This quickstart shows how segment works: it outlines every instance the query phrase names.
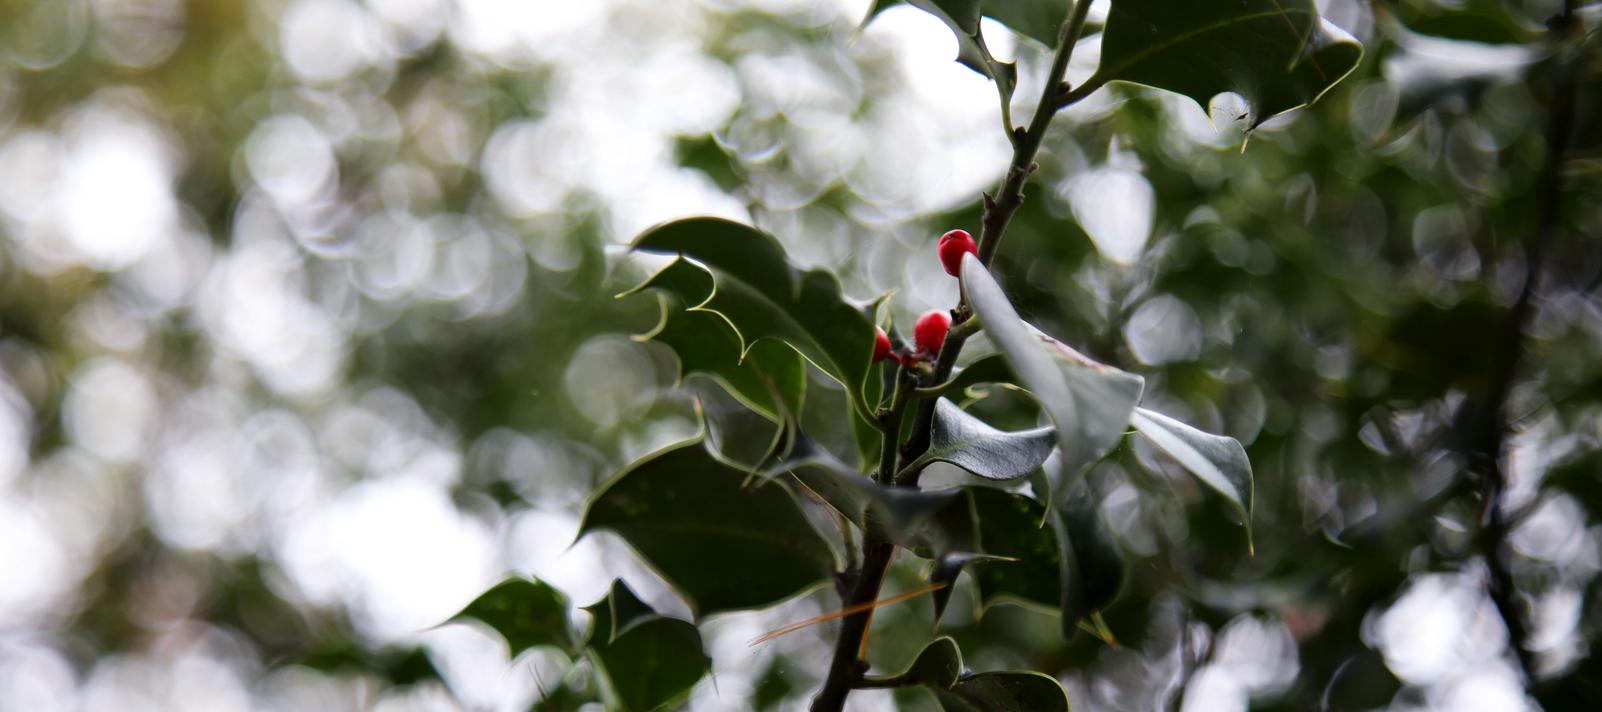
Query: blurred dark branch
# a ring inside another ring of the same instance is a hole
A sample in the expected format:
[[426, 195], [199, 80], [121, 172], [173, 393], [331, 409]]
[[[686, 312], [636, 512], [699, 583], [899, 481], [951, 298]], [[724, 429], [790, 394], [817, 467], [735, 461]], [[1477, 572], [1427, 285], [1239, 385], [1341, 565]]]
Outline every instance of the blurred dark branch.
[[1481, 490], [1485, 511], [1479, 545], [1489, 571], [1487, 591], [1508, 631], [1509, 645], [1516, 655], [1527, 683], [1534, 682], [1535, 658], [1527, 648], [1530, 633], [1526, 607], [1521, 602], [1509, 564], [1508, 537], [1518, 521], [1507, 513], [1504, 496], [1508, 484], [1505, 463], [1506, 440], [1511, 428], [1505, 412], [1525, 350], [1525, 329], [1533, 312], [1546, 257], [1559, 227], [1562, 197], [1562, 164], [1571, 136], [1576, 63], [1564, 46], [1580, 26], [1573, 14], [1576, 3], [1567, 2], [1564, 12], [1550, 21], [1555, 52], [1546, 138], [1547, 151], [1535, 190], [1537, 205], [1534, 227], [1525, 256], [1526, 273], [1518, 297], [1509, 312], [1498, 341], [1488, 390], [1474, 417], [1470, 442], [1476, 449], [1471, 453], [1482, 470]]

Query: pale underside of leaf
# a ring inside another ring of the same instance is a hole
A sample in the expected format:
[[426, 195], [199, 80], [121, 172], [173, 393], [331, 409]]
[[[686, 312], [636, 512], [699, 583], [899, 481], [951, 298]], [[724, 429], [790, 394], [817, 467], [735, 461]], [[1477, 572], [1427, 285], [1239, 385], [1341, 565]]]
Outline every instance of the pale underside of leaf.
[[937, 461], [949, 463], [981, 478], [1003, 481], [1025, 477], [1045, 461], [1055, 444], [1055, 431], [1051, 426], [1016, 432], [1006, 432], [992, 427], [943, 398], [938, 401], [929, 449], [909, 467], [917, 471]]
[[963, 288], [985, 331], [1012, 367], [1021, 384], [1034, 395], [1054, 425], [1062, 457], [1064, 481], [1058, 487], [1065, 493], [1072, 481], [1113, 448], [1125, 433], [1129, 418], [1140, 398], [1144, 383], [1141, 377], [1093, 362], [1023, 322], [986, 267], [969, 254], [962, 260]]
[[1250, 544], [1250, 522], [1254, 484], [1250, 463], [1241, 444], [1233, 438], [1206, 433], [1177, 420], [1151, 410], [1140, 408], [1132, 415], [1131, 424], [1156, 447], [1168, 455], [1212, 489], [1224, 497], [1239, 512], [1246, 527]]

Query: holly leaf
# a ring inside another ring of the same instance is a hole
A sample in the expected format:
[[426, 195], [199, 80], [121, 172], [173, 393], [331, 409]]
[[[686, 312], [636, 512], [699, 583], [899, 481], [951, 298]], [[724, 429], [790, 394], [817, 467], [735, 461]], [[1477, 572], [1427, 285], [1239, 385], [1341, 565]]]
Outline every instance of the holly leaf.
[[1053, 512], [1053, 531], [1056, 535], [1059, 554], [1060, 587], [1063, 637], [1068, 640], [1073, 636], [1079, 620], [1090, 618], [1114, 599], [1122, 585], [1124, 570], [1122, 554], [1107, 528], [1083, 480], [1078, 480], [1063, 506]]
[[1058, 484], [1057, 491], [1066, 493], [1084, 470], [1107, 454], [1123, 436], [1143, 389], [1143, 378], [1091, 360], [1022, 321], [1004, 293], [984, 265], [972, 254], [964, 256], [962, 267], [964, 293], [989, 336], [1006, 359], [1022, 385], [1032, 393], [1054, 425], [1065, 481]]
[[1070, 708], [1067, 692], [1055, 678], [1041, 673], [1029, 671], [993, 671], [964, 676], [948, 689], [933, 688], [942, 708], [948, 712], [1069, 712]]
[[1041, 504], [1026, 496], [986, 487], [963, 487], [968, 496], [975, 528], [975, 553], [1010, 559], [970, 570], [979, 593], [981, 609], [999, 602], [1006, 602], [1036, 607], [1043, 610], [1057, 610], [1062, 602], [1060, 574], [1061, 558], [1052, 528], [1042, 526], [1046, 511]]
[[612, 614], [627, 615], [629, 622], [626, 626], [611, 624], [616, 634], [601, 642], [599, 634], [591, 637], [590, 655], [600, 673], [601, 685], [608, 708], [638, 712], [650, 712], [682, 701], [694, 686], [711, 668], [711, 660], [705, 653], [699, 630], [689, 622], [661, 615], [639, 601], [622, 581], [616, 581], [607, 597], [586, 610], [607, 612], [597, 615], [597, 631], [601, 630], [603, 616], [617, 622], [623, 619]]
[[866, 683], [884, 686], [902, 686], [921, 685], [944, 689], [957, 684], [964, 667], [960, 649], [951, 637], [940, 637], [926, 645], [906, 671], [896, 675], [885, 677], [866, 677]]
[[1278, 114], [1313, 102], [1354, 70], [1363, 54], [1363, 45], [1319, 15], [1314, 0], [1193, 0], [1177, 3], [1160, 0], [1118, 0], [1112, 4], [1103, 34], [1100, 65], [1087, 86], [1118, 80], [1143, 84], [1189, 96], [1205, 109], [1213, 96], [1229, 91], [1241, 95], [1251, 107], [1252, 128]]
[[929, 578], [930, 584], [946, 584], [930, 594], [933, 607], [933, 619], [937, 626], [954, 590], [956, 580], [964, 568], [971, 563], [982, 563], [988, 561], [1013, 561], [1006, 557], [996, 556], [960, 551], [953, 551], [940, 556], [933, 566]]
[[1250, 527], [1254, 484], [1250, 462], [1242, 445], [1233, 438], [1209, 434], [1155, 411], [1141, 408], [1135, 411], [1130, 422], [1150, 442], [1171, 457], [1210, 488], [1224, 497], [1240, 515], [1246, 528], [1248, 547], [1252, 548]]
[[1030, 497], [987, 487], [962, 487], [971, 516], [972, 536], [961, 548], [951, 548], [939, 558], [930, 582], [955, 579], [963, 564], [987, 560], [987, 564], [969, 570], [979, 592], [981, 609], [1000, 603], [1010, 603], [1062, 614], [1064, 638], [1072, 637], [1079, 620], [1088, 617], [1114, 599], [1124, 578], [1122, 556], [1082, 482], [1066, 499], [1062, 507], [1050, 511]]
[[655, 610], [639, 599], [632, 589], [621, 579], [615, 579], [606, 597], [583, 608], [592, 615], [593, 621], [589, 643], [593, 647], [610, 643], [634, 626], [658, 616]]
[[634, 243], [633, 250], [678, 255], [692, 259], [711, 271], [712, 280], [693, 280], [671, 265], [636, 289], [656, 287], [671, 291], [694, 310], [718, 313], [733, 327], [739, 339], [742, 358], [762, 339], [771, 338], [786, 343], [844, 387], [856, 419], [872, 412], [868, 387], [875, 337], [872, 305], [846, 299], [836, 276], [823, 269], [802, 270], [790, 264], [779, 240], [755, 228], [720, 218], [696, 217], [661, 224], [644, 232]]
[[797, 445], [797, 457], [774, 468], [774, 474], [786, 473], [815, 497], [864, 530], [886, 536], [895, 542], [906, 545], [932, 515], [946, 506], [957, 495], [955, 491], [929, 491], [906, 487], [893, 487], [880, 484], [840, 463], [822, 450], [804, 442]]
[[[934, 15], [950, 28], [958, 42], [957, 62], [995, 81], [1003, 107], [1008, 106], [1017, 84], [1017, 69], [1015, 63], [999, 61], [991, 55], [981, 31], [980, 21], [989, 5], [978, 0], [875, 0], [864, 21], [864, 25], [889, 6], [901, 1]], [[1056, 27], [1052, 27], [1050, 39], [1041, 40], [1051, 47], [1055, 47]], [[1026, 0], [1026, 4], [1044, 4], [1043, 0]], [[1021, 12], [1016, 20], [1024, 18]]]
[[567, 599], [561, 592], [541, 581], [518, 577], [505, 580], [480, 595], [450, 620], [469, 618], [483, 622], [502, 636], [508, 644], [512, 658], [533, 647], [548, 646], [571, 652], [575, 646], [574, 635], [569, 624]]
[[[805, 393], [806, 375], [799, 353], [780, 340], [761, 339], [744, 351], [738, 332], [718, 313], [707, 311], [686, 310], [674, 297], [663, 295], [661, 318], [657, 326], [636, 339], [654, 341], [669, 347], [680, 361], [680, 379], [697, 374], [711, 378], [751, 410], [776, 423], [792, 422], [801, 410]], [[711, 275], [703, 268], [686, 261], [678, 261], [656, 276], [666, 282], [666, 275], [682, 272], [701, 272], [710, 286]]]
[[1051, 426], [1016, 432], [1007, 432], [996, 429], [943, 398], [937, 402], [929, 449], [910, 466], [918, 471], [937, 461], [952, 464], [976, 476], [997, 481], [1013, 480], [1028, 475], [1046, 460], [1055, 444], [1056, 432]]
[[648, 455], [606, 483], [592, 498], [579, 529], [579, 536], [603, 529], [618, 534], [683, 597], [697, 616], [770, 605], [821, 582], [834, 561], [828, 545], [812, 527], [789, 491], [778, 484], [748, 477], [747, 471], [714, 458], [700, 438]]

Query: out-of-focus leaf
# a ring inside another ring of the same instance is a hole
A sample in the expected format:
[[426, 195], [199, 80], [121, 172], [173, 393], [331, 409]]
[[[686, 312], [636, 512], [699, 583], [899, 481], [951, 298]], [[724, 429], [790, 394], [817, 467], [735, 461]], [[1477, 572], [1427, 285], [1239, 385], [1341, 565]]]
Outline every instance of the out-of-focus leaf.
[[[739, 335], [725, 319], [714, 312], [687, 310], [665, 295], [662, 318], [656, 329], [637, 338], [661, 343], [672, 349], [679, 359], [681, 377], [702, 374], [715, 380], [750, 409], [775, 422], [791, 421], [801, 412], [806, 384], [806, 375], [800, 354], [780, 340], [760, 339], [742, 355]], [[687, 261], [677, 261], [668, 270], [706, 270]]]
[[720, 218], [700, 217], [674, 221], [650, 228], [635, 241], [633, 250], [689, 256], [712, 270], [713, 278], [710, 290], [683, 280], [651, 280], [648, 285], [670, 289], [695, 310], [712, 310], [727, 319], [739, 335], [743, 353], [763, 338], [775, 338], [789, 344], [830, 376], [845, 385], [850, 398], [862, 405], [864, 388], [872, 363], [874, 332], [871, 307], [847, 300], [835, 275], [822, 269], [803, 271], [789, 264], [782, 246], [774, 237], [754, 228]]
[[552, 646], [570, 653], [576, 645], [568, 616], [568, 602], [562, 593], [542, 581], [519, 578], [511, 578], [498, 584], [476, 598], [451, 620], [469, 618], [480, 620], [506, 639], [512, 658], [533, 647]]
[[742, 186], [744, 181], [738, 159], [722, 148], [715, 139], [708, 135], [691, 139], [682, 138], [677, 141], [675, 147], [680, 165], [700, 171], [709, 177], [720, 189], [731, 192]]
[[424, 649], [419, 647], [371, 651], [353, 641], [343, 639], [305, 654], [282, 662], [303, 666], [320, 672], [353, 675], [363, 674], [377, 675], [397, 686], [443, 679]]
[[[1544, 28], [1519, 9], [1501, 0], [1462, 0], [1449, 4], [1425, 0], [1405, 0], [1388, 6], [1390, 20], [1419, 34], [1449, 39], [1498, 44], [1512, 44], [1529, 42], [1539, 37]], [[1387, 25], [1387, 18], [1381, 16], [1377, 24]]]
[[1384, 59], [1381, 69], [1389, 85], [1397, 94], [1398, 104], [1394, 122], [1403, 126], [1426, 110], [1444, 104], [1462, 110], [1471, 106], [1492, 87], [1499, 84], [1522, 82], [1531, 67], [1543, 54], [1530, 45], [1511, 43], [1493, 43], [1461, 38], [1448, 38], [1413, 32], [1399, 23], [1381, 21], [1380, 26], [1395, 46]]
[[583, 609], [592, 615], [593, 622], [589, 643], [592, 647], [608, 644], [637, 624], [658, 616], [655, 610], [641, 600], [624, 581], [618, 579], [613, 581], [607, 596]]
[[1312, 103], [1355, 68], [1363, 54], [1363, 45], [1319, 15], [1313, 0], [1192, 0], [1177, 3], [1160, 0], [1118, 0], [1112, 4], [1103, 35], [1100, 66], [1087, 85], [1121, 79], [1187, 95], [1206, 109], [1212, 97], [1223, 92], [1238, 93], [1251, 105], [1253, 127], [1284, 111]]
[[[542, 688], [537, 696], [526, 712], [577, 712], [586, 706], [598, 703], [597, 693], [592, 680], [585, 684], [578, 683], [571, 675], [564, 678], [561, 683], [550, 689]], [[588, 667], [578, 671], [589, 677], [593, 677]]]
[[1124, 436], [1130, 416], [1139, 401], [1144, 383], [1142, 378], [1092, 361], [1021, 321], [1015, 309], [982, 262], [968, 254], [962, 264], [963, 288], [987, 334], [1010, 363], [1016, 376], [1038, 401], [1056, 428], [1057, 441], [1062, 454], [1064, 481], [1057, 486], [1064, 494], [1085, 469], [1105, 455]]
[[777, 707], [796, 693], [799, 682], [791, 669], [795, 663], [786, 656], [775, 656], [770, 659], [766, 668], [755, 683], [753, 695], [750, 701], [752, 708], [758, 711], [772, 709]]
[[[1321, 699], [1331, 711], [1382, 709], [1392, 700], [1403, 685], [1386, 664], [1382, 655], [1375, 651], [1360, 648], [1338, 665], [1325, 687]], [[1564, 707], [1546, 707], [1546, 709], [1564, 709]]]
[[1137, 409], [1130, 423], [1154, 445], [1173, 458], [1210, 488], [1222, 495], [1239, 513], [1246, 528], [1250, 547], [1253, 477], [1250, 463], [1241, 444], [1233, 438], [1211, 435], [1157, 412], [1142, 408]]
[[929, 449], [910, 466], [919, 470], [937, 461], [949, 463], [982, 478], [1001, 481], [1012, 480], [1028, 475], [1045, 461], [1055, 444], [1056, 431], [1050, 426], [1017, 432], [1007, 432], [996, 429], [943, 398], [937, 402]]
[[593, 498], [579, 528], [580, 536], [600, 529], [618, 533], [683, 596], [697, 616], [770, 605], [819, 582], [833, 563], [830, 549], [805, 518], [798, 504], [783, 486], [750, 478], [747, 472], [716, 459], [698, 439], [647, 456], [605, 484]]
[[[660, 615], [643, 605], [624, 584], [616, 581], [607, 598], [591, 606], [588, 610], [603, 610], [629, 616], [629, 624], [612, 626], [617, 634], [604, 643], [598, 643], [600, 636], [592, 638], [590, 649], [604, 683], [602, 687], [608, 708], [639, 712], [650, 712], [681, 701], [700, 678], [710, 670], [712, 660], [705, 654], [699, 630], [689, 622]], [[613, 601], [614, 596], [625, 597]]]
[[964, 676], [948, 689], [933, 688], [942, 708], [948, 712], [1068, 712], [1070, 708], [1067, 692], [1056, 679], [1038, 672], [1024, 671], [994, 671]]
[[906, 671], [886, 678], [867, 678], [871, 682], [883, 682], [893, 680], [900, 685], [923, 685], [940, 689], [950, 688], [958, 682], [963, 670], [963, 662], [959, 647], [951, 637], [940, 637], [926, 645]]
[[799, 443], [797, 450], [798, 457], [775, 467], [774, 473], [787, 472], [793, 479], [859, 527], [885, 536], [905, 545], [933, 514], [947, 505], [957, 495], [955, 491], [934, 492], [910, 487], [894, 487], [879, 484], [868, 477], [847, 467], [820, 450]]
[[1124, 570], [1123, 557], [1101, 517], [1084, 481], [1079, 480], [1062, 505], [1053, 514], [1053, 529], [1057, 539], [1060, 562], [1062, 633], [1065, 640], [1072, 637], [1080, 619], [1090, 617], [1113, 600], [1122, 585]]
[[[952, 31], [958, 42], [958, 62], [995, 81], [1003, 105], [1009, 103], [1017, 84], [1017, 69], [1015, 63], [999, 61], [992, 56], [985, 43], [980, 23], [988, 4], [978, 0], [899, 0], [932, 14], [946, 24]], [[891, 0], [876, 0], [870, 9], [864, 24], [895, 2]], [[1042, 40], [1050, 46], [1055, 46], [1056, 27], [1051, 27], [1051, 39]], [[1038, 4], [1043, 0], [1018, 0], [1022, 4]], [[1020, 20], [1029, 15], [1019, 10], [1014, 19]], [[1021, 32], [1025, 28], [1014, 27]]]

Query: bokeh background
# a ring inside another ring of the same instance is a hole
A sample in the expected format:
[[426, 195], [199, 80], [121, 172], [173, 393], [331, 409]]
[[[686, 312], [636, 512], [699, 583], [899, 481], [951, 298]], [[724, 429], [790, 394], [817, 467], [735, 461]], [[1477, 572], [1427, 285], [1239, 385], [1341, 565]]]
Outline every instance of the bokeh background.
[[[5, 0], [0, 3], [0, 711], [570, 709], [586, 692], [584, 664], [543, 648], [510, 660], [500, 639], [472, 623], [434, 627], [508, 572], [537, 575], [587, 605], [620, 575], [658, 608], [686, 610], [615, 538], [572, 540], [587, 494], [622, 464], [697, 431], [696, 398], [719, 418], [716, 388], [678, 380], [670, 351], [631, 338], [656, 323], [655, 299], [614, 299], [649, 269], [623, 248], [645, 226], [694, 213], [728, 216], [771, 230], [802, 264], [835, 267], [854, 297], [887, 293], [899, 322], [956, 298], [931, 249], [941, 231], [977, 227], [979, 192], [996, 185], [1010, 154], [992, 87], [957, 63], [951, 33], [935, 19], [903, 5], [859, 29], [867, 0]], [[974, 668], [1035, 667], [1064, 678], [1078, 710], [1572, 710], [1602, 705], [1602, 589], [1602, 194], [1595, 6], [1575, 9], [1579, 29], [1547, 26], [1557, 0], [1325, 0], [1325, 15], [1368, 45], [1363, 65], [1319, 103], [1245, 133], [1240, 100], [1222, 95], [1209, 108], [1138, 86], [1111, 86], [1060, 115], [996, 266], [1027, 318], [1094, 356], [1147, 376], [1148, 404], [1244, 442], [1257, 471], [1256, 556], [1220, 506], [1144, 446], [1129, 444], [1091, 475], [1104, 512], [1133, 564], [1123, 597], [1107, 614], [1122, 646], [1057, 638], [1057, 622], [1039, 611], [995, 607], [980, 620], [961, 594], [945, 618]], [[723, 616], [702, 624], [715, 672], [693, 691], [691, 709], [799, 708], [822, 677], [832, 626], [749, 647], [759, 633], [838, 605], [821, 590], [763, 612]], [[895, 669], [932, 635], [922, 600], [880, 612], [873, 661]], [[1021, 66], [1015, 117], [1033, 109], [1047, 50], [987, 20], [991, 49]], [[1484, 454], [1504, 451], [1506, 532], [1487, 531]], [[1522, 665], [1487, 584], [1506, 573], [1528, 653]], [[1508, 328], [1538, 240], [1546, 255], [1526, 320]], [[1032, 423], [1027, 404], [1003, 393], [979, 409], [997, 422]], [[928, 705], [915, 692], [853, 694], [857, 710]], [[1500, 404], [1509, 430], [1491, 446], [1481, 437], [1486, 403]], [[1090, 75], [1099, 43], [1091, 34], [1075, 55], [1070, 80]], [[913, 582], [919, 562], [902, 561], [891, 584]]]

